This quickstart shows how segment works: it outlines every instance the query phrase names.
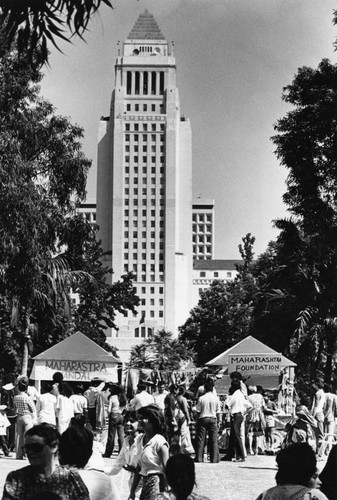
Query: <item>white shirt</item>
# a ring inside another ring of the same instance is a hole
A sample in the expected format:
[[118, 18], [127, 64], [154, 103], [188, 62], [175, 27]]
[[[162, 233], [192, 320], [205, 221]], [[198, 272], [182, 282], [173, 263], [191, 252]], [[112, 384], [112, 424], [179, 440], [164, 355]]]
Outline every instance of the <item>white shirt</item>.
[[77, 414], [83, 414], [85, 409], [87, 409], [88, 403], [87, 398], [80, 394], [72, 394], [69, 399], [72, 401], [74, 409], [74, 413]]
[[144, 434], [138, 434], [135, 438], [131, 446], [130, 443], [130, 437], [125, 438], [122, 448], [116, 459], [115, 463], [108, 473], [110, 475], [115, 475], [126, 465], [131, 465], [136, 467], [140, 456], [142, 452], [142, 442]]
[[245, 398], [241, 390], [237, 389], [231, 396], [229, 396], [226, 402], [231, 414], [238, 413], [242, 413], [242, 415], [245, 413], [246, 409], [252, 406], [250, 402]]
[[35, 403], [36, 403], [40, 396], [39, 392], [38, 391], [35, 386], [28, 386], [27, 388], [27, 392], [28, 394]]
[[154, 397], [147, 392], [145, 390], [141, 392], [135, 395], [135, 396], [130, 402], [130, 407], [137, 411], [139, 408], [150, 405], [150, 404], [154, 404]]
[[199, 397], [196, 408], [196, 412], [200, 413], [199, 418], [216, 418], [217, 414], [221, 413], [220, 402], [218, 396], [212, 392], [208, 392], [203, 395]]
[[153, 395], [155, 404], [163, 411], [165, 410], [165, 406], [164, 402], [165, 398], [168, 393], [168, 391], [164, 391], [163, 393], [156, 393]]
[[121, 500], [117, 490], [115, 486], [112, 478], [107, 475], [103, 472], [95, 470], [79, 469], [78, 468], [78, 472], [87, 488], [89, 492], [90, 500]]
[[56, 396], [50, 393], [46, 393], [41, 395], [37, 401], [36, 407], [38, 418], [38, 424], [44, 423], [48, 423], [52, 425], [56, 425], [56, 408], [57, 400]]
[[142, 476], [146, 476], [150, 474], [160, 473], [164, 473], [164, 469], [159, 453], [160, 449], [164, 446], [168, 446], [166, 439], [161, 434], [157, 434], [153, 436], [143, 448], [143, 450], [140, 456], [139, 463], [141, 467], [140, 473]]

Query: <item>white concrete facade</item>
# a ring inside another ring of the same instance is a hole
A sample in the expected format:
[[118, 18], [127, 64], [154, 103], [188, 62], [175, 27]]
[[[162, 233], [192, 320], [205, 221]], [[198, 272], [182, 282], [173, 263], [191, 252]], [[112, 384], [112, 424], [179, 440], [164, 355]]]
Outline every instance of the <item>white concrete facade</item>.
[[114, 270], [113, 280], [117, 280], [128, 271], [132, 271], [135, 277], [134, 284], [141, 302], [136, 315], [130, 314], [126, 317], [120, 315], [117, 319], [118, 331], [107, 332], [109, 341], [119, 349], [119, 355], [124, 362], [128, 359], [130, 347], [141, 342], [154, 330], [164, 328], [176, 334], [178, 328], [187, 318], [191, 307], [192, 271], [192, 164], [191, 129], [189, 120], [181, 117], [178, 90], [176, 86], [176, 65], [172, 49], [162, 35], [152, 15], [145, 11], [138, 19], [117, 58], [115, 69], [115, 87], [112, 93], [110, 115], [101, 119], [99, 130], [97, 174], [97, 222], [100, 228], [99, 234], [108, 265]]
[[195, 307], [198, 303], [202, 292], [208, 289], [213, 281], [218, 280], [225, 282], [234, 280], [238, 273], [236, 268], [236, 264], [242, 264], [242, 260], [193, 260], [193, 269], [192, 302], [193, 303], [192, 307]]
[[202, 199], [199, 198], [193, 201], [192, 212], [192, 237], [193, 259], [204, 260], [212, 260], [214, 257], [214, 231], [215, 219], [214, 200]]

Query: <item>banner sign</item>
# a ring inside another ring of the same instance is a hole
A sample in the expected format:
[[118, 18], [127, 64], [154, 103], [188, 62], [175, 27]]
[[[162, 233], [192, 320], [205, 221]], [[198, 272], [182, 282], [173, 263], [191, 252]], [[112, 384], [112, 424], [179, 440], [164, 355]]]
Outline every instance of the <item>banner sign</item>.
[[117, 365], [115, 362], [111, 363], [107, 362], [89, 361], [54, 360], [35, 360], [31, 376], [32, 380], [52, 380], [53, 374], [57, 371], [62, 373], [65, 381], [89, 381], [96, 377], [103, 379], [101, 380], [117, 381]]
[[228, 373], [236, 371], [241, 373], [243, 375], [279, 375], [283, 367], [282, 364], [282, 356], [277, 354], [270, 354], [272, 355], [264, 354], [228, 354]]

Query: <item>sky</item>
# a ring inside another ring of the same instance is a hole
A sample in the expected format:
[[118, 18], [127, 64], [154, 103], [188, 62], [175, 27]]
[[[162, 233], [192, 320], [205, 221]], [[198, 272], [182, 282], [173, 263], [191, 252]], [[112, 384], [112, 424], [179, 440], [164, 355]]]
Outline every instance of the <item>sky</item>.
[[[114, 9], [103, 6], [91, 21], [84, 42], [74, 37], [72, 44], [60, 43], [61, 53], [52, 48], [49, 67], [44, 68], [44, 77], [41, 84], [41, 95], [55, 106], [57, 114], [62, 114], [84, 128], [83, 151], [96, 165], [96, 152], [99, 118], [109, 114], [111, 94], [114, 84], [114, 66], [117, 55], [117, 41], [124, 42], [139, 15], [147, 8], [154, 16], [167, 41], [173, 41], [177, 68], [177, 78], [182, 114], [190, 119], [192, 128], [193, 176], [193, 196], [215, 200], [215, 259], [239, 259], [238, 245], [248, 232], [255, 236], [255, 257], [266, 250], [269, 241], [277, 237], [277, 231], [273, 226], [273, 220], [288, 215], [282, 200], [287, 172], [280, 164], [274, 153], [275, 148], [270, 138], [274, 134], [273, 125], [291, 109], [282, 100], [282, 89], [292, 81], [299, 67], [316, 67], [322, 58], [327, 58], [335, 64], [337, 55], [332, 45], [337, 36], [337, 28], [332, 25], [333, 12], [337, 7], [337, 0], [112, 0]], [[88, 203], [94, 194], [93, 175], [89, 174], [88, 191]]]

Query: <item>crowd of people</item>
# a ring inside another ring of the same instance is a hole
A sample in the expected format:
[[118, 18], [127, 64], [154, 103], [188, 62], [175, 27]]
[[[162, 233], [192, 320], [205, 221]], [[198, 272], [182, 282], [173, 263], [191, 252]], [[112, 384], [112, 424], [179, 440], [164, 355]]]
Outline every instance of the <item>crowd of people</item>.
[[[7, 376], [1, 389], [0, 422], [0, 443], [5, 457], [14, 452], [18, 460], [28, 459], [30, 465], [10, 473], [6, 479], [3, 495], [3, 500], [71, 499], [120, 500], [112, 477], [124, 470], [128, 473], [129, 499], [152, 500], [202, 500], [193, 490], [195, 483], [195, 462], [244, 461], [248, 454], [274, 453], [273, 432], [278, 411], [272, 393], [265, 393], [261, 387], [246, 386], [239, 373], [232, 373], [228, 397], [221, 402], [216, 392], [213, 378], [207, 377], [194, 396], [182, 387], [172, 383], [167, 391], [164, 381], [158, 384], [157, 391], [151, 394], [146, 383], [140, 381], [135, 395], [128, 399], [121, 385], [93, 379], [86, 391], [80, 386], [72, 386], [63, 381], [62, 374], [57, 372], [50, 383], [45, 385], [40, 395], [26, 377], [20, 377], [15, 382]], [[337, 500], [337, 456], [336, 445], [331, 449], [327, 463], [319, 479], [315, 452], [320, 448], [321, 442], [317, 421], [317, 401], [321, 402], [321, 395], [316, 393], [311, 411], [304, 405], [299, 405], [295, 416], [288, 424], [281, 450], [276, 457], [278, 469], [275, 486], [259, 494], [258, 500], [286, 499], [309, 500]], [[225, 430], [228, 436], [225, 454], [221, 459], [219, 443]], [[114, 452], [116, 458], [111, 468], [104, 459], [111, 457]], [[324, 422], [326, 398], [322, 408]]]

